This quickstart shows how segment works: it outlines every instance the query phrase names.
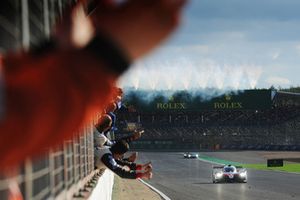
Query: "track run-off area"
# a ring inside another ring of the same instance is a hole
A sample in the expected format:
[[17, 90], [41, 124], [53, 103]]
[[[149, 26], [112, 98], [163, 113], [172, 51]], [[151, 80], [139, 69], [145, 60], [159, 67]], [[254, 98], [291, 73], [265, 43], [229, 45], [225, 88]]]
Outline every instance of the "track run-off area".
[[[285, 163], [285, 168], [279, 168], [271, 170], [265, 167], [267, 160], [264, 155], [269, 152], [247, 151], [232, 151], [228, 152], [199, 152], [199, 159], [185, 159], [182, 152], [139, 152], [139, 162], [145, 162], [152, 161], [153, 169], [153, 179], [146, 181], [173, 200], [225, 200], [268, 200], [292, 200], [300, 199], [300, 164], [292, 163]], [[234, 164], [238, 164], [246, 167], [248, 172], [248, 183], [221, 183], [213, 184], [211, 175], [213, 163]], [[279, 171], [277, 170], [293, 171], [292, 173], [288, 172]]]

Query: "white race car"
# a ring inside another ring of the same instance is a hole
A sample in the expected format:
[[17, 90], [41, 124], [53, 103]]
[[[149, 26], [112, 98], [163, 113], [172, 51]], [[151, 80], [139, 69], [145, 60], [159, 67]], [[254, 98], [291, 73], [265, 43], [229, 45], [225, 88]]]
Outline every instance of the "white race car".
[[226, 165], [224, 166], [213, 166], [212, 179], [213, 183], [229, 182], [233, 182], [246, 183], [247, 181], [247, 170], [241, 166]]
[[198, 158], [198, 153], [194, 153], [186, 152], [188, 153], [184, 153], [184, 158]]

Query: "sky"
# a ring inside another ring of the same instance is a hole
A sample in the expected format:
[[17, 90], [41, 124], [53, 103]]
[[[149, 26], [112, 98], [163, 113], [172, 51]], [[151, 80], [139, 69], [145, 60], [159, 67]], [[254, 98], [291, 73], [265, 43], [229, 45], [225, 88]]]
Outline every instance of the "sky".
[[182, 24], [177, 31], [168, 41], [142, 59], [137, 61], [131, 69], [119, 81], [120, 87], [133, 87], [137, 89], [200, 89], [206, 88], [231, 89], [268, 88], [272, 86], [284, 88], [292, 86], [300, 86], [300, 0], [294, 0], [190, 0], [184, 12], [182, 19]]

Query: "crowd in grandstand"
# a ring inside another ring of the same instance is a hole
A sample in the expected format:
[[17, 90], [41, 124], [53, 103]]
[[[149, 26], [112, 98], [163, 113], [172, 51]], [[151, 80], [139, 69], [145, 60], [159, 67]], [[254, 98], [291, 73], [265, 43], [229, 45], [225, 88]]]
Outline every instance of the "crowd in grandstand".
[[275, 125], [284, 121], [291, 120], [299, 116], [300, 110], [300, 106], [277, 106], [267, 110], [212, 110], [208, 111], [188, 112], [157, 112], [145, 113], [139, 112], [127, 114], [128, 113], [123, 113], [127, 116], [122, 116], [122, 113], [120, 118], [127, 121], [132, 121], [136, 122], [140, 121], [144, 125], [148, 124], [152, 126], [158, 125], [161, 126], [173, 124], [182, 126], [189, 125], [187, 126], [197, 125], [201, 124], [203, 126], [228, 125], [242, 125], [246, 126], [255, 125]]
[[[289, 93], [290, 94], [278, 92], [272, 102], [272, 106], [268, 109], [236, 110], [225, 110], [173, 111], [141, 111], [126, 113], [119, 113], [118, 117], [121, 120], [117, 123], [121, 126], [129, 122], [133, 122], [138, 124], [142, 124], [148, 134], [141, 138], [145, 141], [157, 141], [161, 140], [166, 141], [172, 141], [176, 143], [186, 143], [195, 144], [202, 147], [211, 144], [211, 146], [218, 145], [222, 148], [231, 148], [268, 149], [270, 144], [277, 148], [294, 150], [299, 148], [292, 145], [299, 145], [300, 139], [300, 103], [300, 95]], [[279, 148], [275, 145], [281, 145]]]

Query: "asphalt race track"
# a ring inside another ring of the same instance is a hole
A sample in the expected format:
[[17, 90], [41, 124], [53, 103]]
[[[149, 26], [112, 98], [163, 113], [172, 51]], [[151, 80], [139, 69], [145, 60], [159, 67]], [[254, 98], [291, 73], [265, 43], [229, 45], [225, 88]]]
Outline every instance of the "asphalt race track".
[[[251, 200], [296, 200], [300, 199], [300, 174], [295, 174], [279, 172], [252, 170], [248, 170], [248, 183], [239, 183], [213, 184], [211, 178], [211, 168], [212, 164], [201, 161], [197, 159], [183, 159], [183, 153], [161, 153], [157, 152], [153, 153], [147, 152], [139, 152], [139, 162], [145, 162], [151, 160], [153, 165], [154, 171], [153, 179], [147, 182], [161, 191], [173, 200]], [[207, 155], [247, 163], [252, 163], [261, 162], [264, 158], [260, 158], [253, 152], [220, 152], [216, 153], [204, 152]]]

